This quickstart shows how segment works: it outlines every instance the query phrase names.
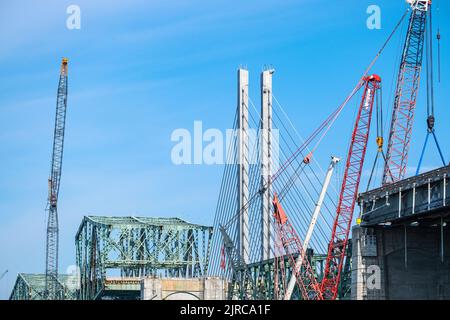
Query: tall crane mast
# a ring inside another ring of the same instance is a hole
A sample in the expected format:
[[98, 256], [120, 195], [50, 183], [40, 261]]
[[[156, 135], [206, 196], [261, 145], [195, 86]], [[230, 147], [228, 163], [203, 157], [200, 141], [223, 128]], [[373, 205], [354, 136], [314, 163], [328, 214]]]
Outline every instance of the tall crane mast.
[[405, 177], [406, 173], [409, 149], [410, 145], [414, 116], [422, 66], [427, 19], [427, 15], [431, 5], [432, 0], [406, 0], [410, 4], [412, 8], [400, 66], [398, 74], [396, 92], [391, 122], [390, 132], [382, 181], [383, 185], [401, 180]]
[[345, 167], [344, 175], [337, 208], [336, 215], [333, 225], [331, 238], [328, 249], [323, 279], [321, 285], [321, 291], [324, 299], [336, 299], [338, 292], [340, 277], [347, 247], [348, 239], [352, 221], [354, 209], [358, 193], [359, 185], [365, 157], [370, 130], [374, 101], [378, 91], [381, 86], [381, 78], [375, 74], [364, 78], [364, 90], [353, 131]]
[[48, 182], [48, 202], [47, 206], [48, 214], [46, 248], [46, 266], [45, 289], [45, 297], [50, 300], [60, 299], [59, 293], [58, 276], [58, 244], [59, 238], [58, 215], [57, 208], [61, 174], [63, 154], [65, 126], [67, 103], [68, 81], [68, 59], [63, 57], [60, 71], [60, 75], [57, 96], [57, 100], [55, 122], [52, 159], [50, 176]]

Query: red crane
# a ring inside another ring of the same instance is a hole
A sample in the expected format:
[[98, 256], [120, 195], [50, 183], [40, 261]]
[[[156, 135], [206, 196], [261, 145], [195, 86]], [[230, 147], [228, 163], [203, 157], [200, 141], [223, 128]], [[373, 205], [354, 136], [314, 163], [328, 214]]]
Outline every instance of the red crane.
[[339, 283], [344, 259], [355, 206], [365, 157], [370, 130], [374, 101], [377, 93], [381, 86], [381, 78], [375, 74], [364, 78], [364, 91], [353, 131], [350, 145], [346, 162], [345, 170], [334, 222], [332, 230], [332, 236], [329, 244], [323, 279], [321, 285], [321, 292], [324, 299], [336, 299], [338, 292]]
[[383, 177], [383, 185], [401, 180], [405, 177], [406, 171], [414, 117], [417, 97], [420, 81], [424, 48], [426, 26], [427, 24], [427, 16], [430, 12], [431, 0], [408, 0], [412, 7], [412, 11], [409, 22], [407, 35], [405, 41], [400, 68], [398, 73], [396, 91], [389, 138]]
[[[297, 284], [304, 300], [322, 300], [322, 295], [320, 289], [320, 284], [318, 283], [313, 270], [307, 258], [301, 242], [294, 228], [290, 223], [286, 214], [280, 203], [276, 194], [275, 193], [273, 201], [275, 226], [275, 232], [281, 243], [280, 247], [286, 252], [284, 256], [281, 249], [280, 255], [275, 257], [275, 264], [276, 268], [275, 277], [275, 290], [279, 289], [279, 285], [278, 281], [280, 272], [283, 279], [284, 285], [283, 287], [286, 288], [284, 279], [285, 273], [284, 260], [286, 256], [293, 272], [295, 273]], [[296, 254], [300, 254], [302, 257], [302, 263], [299, 269], [296, 266]], [[280, 296], [276, 291], [275, 296], [280, 299]], [[278, 265], [281, 265], [278, 271]]]

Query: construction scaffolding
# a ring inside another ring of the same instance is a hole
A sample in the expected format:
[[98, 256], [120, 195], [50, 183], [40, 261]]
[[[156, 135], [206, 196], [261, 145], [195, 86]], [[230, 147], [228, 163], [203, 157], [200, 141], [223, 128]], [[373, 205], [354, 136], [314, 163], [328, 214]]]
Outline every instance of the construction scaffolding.
[[212, 227], [191, 224], [177, 218], [121, 217], [111, 217], [85, 216], [76, 235], [76, 247], [77, 265], [80, 271], [80, 289], [78, 298], [83, 300], [100, 299], [133, 299], [139, 297], [139, 281], [144, 277], [151, 276], [193, 278], [205, 276], [209, 265], [210, 245], [212, 234]]

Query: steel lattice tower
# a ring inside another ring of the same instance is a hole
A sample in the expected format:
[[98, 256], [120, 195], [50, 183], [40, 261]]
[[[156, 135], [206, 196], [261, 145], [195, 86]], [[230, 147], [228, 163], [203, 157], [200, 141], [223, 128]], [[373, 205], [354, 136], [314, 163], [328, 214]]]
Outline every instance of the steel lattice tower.
[[[135, 283], [138, 287], [140, 280], [144, 277], [199, 278], [207, 275], [210, 258], [210, 249], [212, 233], [212, 227], [189, 223], [177, 218], [123, 217], [111, 217], [85, 216], [75, 236], [77, 265], [80, 271], [80, 288], [77, 299], [84, 300], [118, 298], [117, 291], [129, 291], [129, 285]], [[116, 291], [108, 285], [112, 285], [116, 288], [121, 288]]]
[[65, 124], [67, 104], [68, 66], [68, 58], [63, 58], [60, 71], [60, 75], [57, 96], [57, 100], [54, 135], [52, 159], [50, 177], [48, 183], [49, 192], [48, 195], [48, 207], [47, 205], [48, 214], [46, 248], [46, 260], [45, 297], [50, 300], [60, 299], [58, 279], [58, 248], [59, 234], [57, 206], [60, 183], [62, 165], [64, 141]]

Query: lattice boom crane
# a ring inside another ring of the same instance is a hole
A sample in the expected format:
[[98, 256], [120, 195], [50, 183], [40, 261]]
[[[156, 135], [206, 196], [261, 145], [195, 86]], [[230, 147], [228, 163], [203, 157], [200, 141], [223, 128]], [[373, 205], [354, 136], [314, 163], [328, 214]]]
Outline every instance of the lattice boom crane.
[[[275, 193], [273, 201], [275, 226], [276, 234], [280, 241], [293, 272], [294, 278], [297, 283], [303, 299], [306, 300], [322, 300], [322, 296], [319, 283], [318, 283], [313, 270], [309, 262], [302, 244], [297, 233], [290, 223], [288, 218], [278, 199], [277, 195]], [[285, 271], [284, 262], [284, 255], [276, 258], [282, 266], [281, 273]], [[299, 254], [300, 258], [298, 264], [294, 254]], [[277, 277], [274, 282], [278, 282]], [[275, 273], [276, 278], [278, 274]]]
[[410, 18], [401, 61], [400, 68], [398, 73], [396, 91], [387, 151], [382, 183], [383, 185], [401, 180], [405, 177], [406, 173], [408, 157], [417, 97], [420, 81], [420, 77], [422, 66], [427, 19], [427, 15], [431, 5], [432, 0], [408, 0], [407, 2], [411, 4], [412, 10]]
[[344, 175], [338, 203], [337, 207], [335, 220], [333, 224], [331, 239], [328, 248], [327, 258], [324, 271], [324, 275], [321, 286], [321, 291], [324, 299], [336, 299], [338, 292], [339, 282], [346, 251], [353, 215], [355, 205], [357, 198], [359, 185], [365, 157], [370, 130], [374, 101], [377, 93], [381, 85], [381, 78], [375, 74], [364, 79], [364, 91], [353, 131], [345, 167]]
[[45, 289], [45, 298], [51, 300], [60, 299], [58, 281], [58, 248], [59, 234], [57, 206], [60, 183], [63, 155], [65, 126], [67, 103], [68, 81], [68, 59], [63, 57], [60, 71], [60, 75], [57, 96], [57, 100], [55, 122], [52, 159], [50, 176], [48, 182], [48, 203], [47, 207], [48, 213], [46, 246], [46, 266]]

